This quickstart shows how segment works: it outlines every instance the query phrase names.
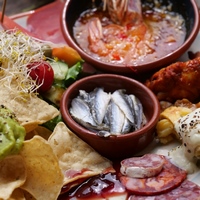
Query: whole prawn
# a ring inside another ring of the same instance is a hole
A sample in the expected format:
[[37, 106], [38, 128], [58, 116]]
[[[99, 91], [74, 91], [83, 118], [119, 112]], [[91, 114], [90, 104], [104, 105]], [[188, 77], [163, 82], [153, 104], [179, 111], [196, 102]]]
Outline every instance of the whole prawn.
[[[120, 56], [126, 56], [129, 61], [129, 56], [127, 53], [131, 46], [130, 42], [127, 38], [131, 35], [138, 35], [138, 40], [132, 42], [136, 43], [140, 42], [144, 36], [146, 32], [146, 25], [143, 23], [142, 18], [141, 4], [140, 0], [122, 0], [124, 1], [116, 0], [103, 0], [103, 9], [105, 10], [107, 9], [111, 20], [113, 23], [103, 27], [99, 18], [96, 17], [90, 20], [88, 24], [88, 33], [89, 47], [92, 52], [97, 54], [100, 56], [105, 56], [112, 51], [112, 55], [110, 59], [113, 60], [120, 60]], [[123, 46], [124, 51], [118, 50]], [[122, 43], [123, 40], [123, 45]]]

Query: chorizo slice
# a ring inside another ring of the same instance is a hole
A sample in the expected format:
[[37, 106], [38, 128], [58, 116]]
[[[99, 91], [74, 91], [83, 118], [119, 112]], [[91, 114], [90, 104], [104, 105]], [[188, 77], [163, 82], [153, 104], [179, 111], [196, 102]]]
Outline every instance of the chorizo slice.
[[180, 186], [166, 193], [154, 196], [144, 196], [132, 195], [129, 200], [176, 200], [180, 199], [185, 200], [199, 200], [200, 198], [200, 186], [188, 180], [185, 180]]
[[162, 171], [157, 175], [153, 177], [145, 178], [134, 178], [122, 175], [120, 176], [120, 180], [121, 182], [126, 188], [129, 191], [133, 194], [144, 195], [154, 195], [161, 194], [165, 192], [167, 192], [177, 187], [186, 179], [187, 173], [186, 171], [179, 168], [173, 164], [165, 157]]
[[164, 158], [162, 155], [154, 154], [147, 154], [141, 157], [134, 157], [126, 159], [124, 159], [121, 163], [120, 171], [123, 175], [134, 178], [143, 178], [152, 177], [158, 175], [161, 171], [163, 167], [165, 159]]

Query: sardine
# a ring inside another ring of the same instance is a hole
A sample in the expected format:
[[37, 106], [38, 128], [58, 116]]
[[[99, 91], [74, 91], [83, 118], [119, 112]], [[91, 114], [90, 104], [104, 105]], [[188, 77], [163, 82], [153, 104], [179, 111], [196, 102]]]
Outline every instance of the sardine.
[[110, 104], [111, 101], [111, 99], [108, 105], [107, 108], [103, 121], [103, 123], [109, 127], [110, 127], [110, 120], [111, 106], [111, 102]]
[[82, 125], [89, 130], [96, 132], [99, 131], [108, 131], [109, 129], [109, 127], [104, 124], [98, 125], [93, 118], [92, 114], [91, 113], [91, 107], [90, 109], [89, 104], [82, 99], [81, 99], [79, 95], [78, 97], [72, 100], [70, 111], [71, 116], [80, 124]]
[[107, 111], [104, 118], [103, 122], [111, 129], [109, 134], [105, 131], [98, 134], [101, 136], [108, 137], [108, 135], [113, 135], [117, 133], [118, 134], [120, 130], [120, 134], [124, 134], [130, 132], [130, 131], [132, 128], [132, 126], [130, 122], [124, 115], [124, 114], [115, 103], [111, 100], [108, 106]]
[[100, 131], [96, 134], [99, 135], [101, 137], [108, 137], [113, 135], [117, 136], [116, 135], [124, 134], [129, 132], [132, 126], [131, 125], [129, 121], [124, 115], [124, 114], [115, 103], [111, 100], [107, 108], [107, 112], [106, 113], [103, 121], [109, 128], [110, 126], [109, 132], [107, 131]]
[[87, 93], [86, 91], [82, 90], [79, 91], [79, 95], [74, 99], [72, 100], [71, 104], [70, 113], [74, 120], [89, 130], [96, 132], [100, 137], [108, 137], [112, 135], [116, 135], [125, 134], [131, 131], [136, 130], [140, 128], [146, 123], [146, 119], [144, 114], [142, 105], [138, 98], [133, 95], [129, 95], [125, 93], [125, 90], [121, 89], [115, 91], [111, 94], [104, 91], [103, 88], [96, 88], [91, 92]]
[[92, 113], [93, 118], [98, 125], [101, 125], [102, 123], [107, 110], [108, 105], [111, 98], [111, 94], [106, 92], [101, 88], [96, 88], [94, 91], [89, 93], [89, 98], [90, 102], [89, 102], [91, 110], [91, 115]]
[[134, 112], [132, 112], [132, 109], [128, 101], [124, 92], [124, 90], [116, 90], [112, 95], [111, 97], [112, 99], [121, 110], [133, 126], [135, 123], [134, 116]]
[[83, 99], [84, 101], [89, 102], [89, 93], [88, 93], [84, 90], [79, 90], [79, 97]]
[[112, 100], [111, 99], [110, 106], [110, 133], [116, 133], [114, 134], [119, 135], [121, 132], [124, 124], [125, 118], [126, 118], [124, 114], [117, 104]]
[[82, 99], [78, 97], [78, 98], [73, 99], [71, 103], [71, 107], [69, 111], [70, 111], [71, 116], [77, 120], [78, 120], [78, 122], [85, 126], [87, 124], [93, 127], [93, 126], [95, 127], [97, 125], [92, 116], [90, 112], [90, 109], [87, 103]]
[[133, 129], [134, 131], [134, 128], [132, 128], [136, 126], [133, 126], [132, 125], [128, 119], [126, 117], [124, 120], [123, 128], [122, 126], [121, 134], [125, 134], [128, 133]]
[[133, 110], [135, 113], [134, 118], [135, 116], [135, 123], [136, 127], [135, 125], [136, 130], [141, 128], [143, 123], [143, 107], [139, 99], [134, 95], [130, 95], [128, 96], [129, 100], [129, 101], [132, 106]]
[[99, 137], [110, 137], [112, 134], [108, 131], [98, 131], [97, 134]]
[[127, 95], [126, 97], [131, 107], [133, 112], [134, 112], [135, 126], [135, 130], [139, 129], [141, 126], [143, 117], [142, 116], [143, 112], [143, 108], [141, 103], [138, 98], [134, 95]]

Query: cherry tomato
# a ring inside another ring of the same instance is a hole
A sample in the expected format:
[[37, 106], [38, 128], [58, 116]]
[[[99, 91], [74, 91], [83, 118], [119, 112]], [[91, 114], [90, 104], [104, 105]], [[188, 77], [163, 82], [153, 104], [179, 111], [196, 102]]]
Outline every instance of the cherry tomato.
[[40, 62], [34, 62], [28, 65], [28, 68], [31, 69], [30, 74], [29, 74], [33, 80], [36, 80], [37, 85], [40, 85], [38, 92], [41, 93], [48, 91], [51, 87], [53, 83], [54, 79], [54, 72], [50, 64], [44, 61]]

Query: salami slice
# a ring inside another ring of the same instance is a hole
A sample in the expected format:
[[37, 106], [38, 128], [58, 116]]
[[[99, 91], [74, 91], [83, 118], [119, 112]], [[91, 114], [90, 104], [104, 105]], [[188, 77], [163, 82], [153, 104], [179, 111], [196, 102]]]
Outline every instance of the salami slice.
[[164, 163], [162, 171], [156, 176], [148, 178], [134, 178], [122, 175], [120, 178], [121, 183], [125, 186], [127, 190], [129, 190], [132, 194], [147, 195], [155, 195], [164, 193], [173, 189], [180, 185], [185, 179], [187, 175], [186, 171], [179, 168], [174, 165], [166, 158], [164, 158]]
[[153, 196], [141, 196], [133, 195], [128, 199], [131, 200], [200, 200], [200, 186], [199, 186], [192, 182], [188, 180], [185, 180], [180, 186], [170, 191], [170, 192], [159, 195]]
[[162, 155], [154, 154], [147, 154], [141, 157], [134, 157], [126, 159], [122, 161], [121, 162], [120, 172], [124, 175], [129, 177], [138, 178], [143, 178], [152, 177], [158, 175], [161, 171], [163, 167], [164, 161], [165, 160], [163, 156]]

